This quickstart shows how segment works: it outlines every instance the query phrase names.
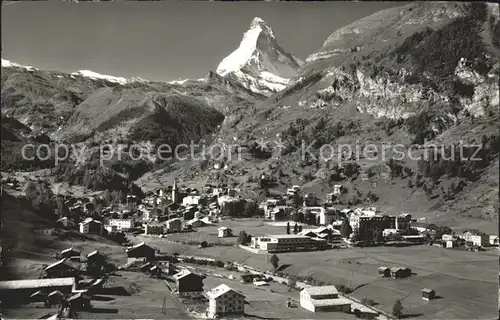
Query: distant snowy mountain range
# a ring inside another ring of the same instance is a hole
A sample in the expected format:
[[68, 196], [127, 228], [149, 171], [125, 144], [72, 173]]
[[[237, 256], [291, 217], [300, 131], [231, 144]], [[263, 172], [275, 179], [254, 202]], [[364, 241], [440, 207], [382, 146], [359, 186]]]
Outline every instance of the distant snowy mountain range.
[[[147, 82], [148, 80], [143, 79], [139, 77], [127, 78], [101, 74], [90, 70], [79, 70], [70, 74], [76, 76], [80, 76], [89, 78], [94, 79], [101, 79], [109, 81], [109, 82], [123, 84], [135, 82]], [[5, 59], [2, 59], [2, 67], [11, 67], [22, 68], [33, 71], [38, 69], [31, 66], [22, 65], [17, 63], [15, 63]]]
[[[238, 48], [222, 60], [216, 69], [216, 73], [225, 78], [229, 78], [240, 83], [244, 87], [253, 92], [267, 96], [280, 91], [287, 86], [291, 78], [295, 76], [303, 61], [295, 57], [280, 47], [272, 29], [263, 19], [257, 17], [252, 20], [249, 28], [244, 34]], [[138, 77], [128, 78], [102, 74], [89, 70], [79, 70], [70, 74], [94, 79], [102, 79], [114, 83], [125, 84], [135, 82], [146, 82], [149, 81]], [[15, 67], [24, 68], [28, 70], [38, 70], [30, 66], [25, 66], [12, 62], [8, 60], [2, 59], [2, 67]], [[197, 79], [180, 79], [168, 82], [169, 84], [181, 85], [189, 81], [204, 82], [205, 78]]]

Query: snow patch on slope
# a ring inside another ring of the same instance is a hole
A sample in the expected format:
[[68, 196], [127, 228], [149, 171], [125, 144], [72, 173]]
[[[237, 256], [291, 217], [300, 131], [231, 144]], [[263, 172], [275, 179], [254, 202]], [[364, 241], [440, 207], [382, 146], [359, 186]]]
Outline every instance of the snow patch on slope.
[[108, 75], [101, 74], [94, 72], [90, 70], [79, 70], [79, 71], [71, 73], [73, 75], [81, 76], [93, 79], [101, 79], [106, 80], [110, 82], [122, 84], [125, 84], [129, 82], [129, 80], [125, 78]]
[[1, 59], [2, 61], [2, 67], [10, 67], [21, 68], [29, 70], [37, 70], [37, 69], [31, 66], [28, 66], [15, 63], [5, 59]]

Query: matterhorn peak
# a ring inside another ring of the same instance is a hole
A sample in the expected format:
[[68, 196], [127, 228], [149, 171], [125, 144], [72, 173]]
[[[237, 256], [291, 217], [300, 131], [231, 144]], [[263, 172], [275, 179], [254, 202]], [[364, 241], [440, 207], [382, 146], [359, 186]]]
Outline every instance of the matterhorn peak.
[[252, 21], [250, 25], [250, 29], [256, 28], [260, 28], [261, 30], [259, 31], [264, 32], [265, 32], [272, 37], [274, 37], [274, 34], [272, 28], [262, 19], [258, 17], [255, 17]]
[[286, 86], [290, 78], [296, 75], [298, 69], [303, 62], [285, 51], [279, 45], [272, 29], [263, 19], [256, 17], [250, 22], [250, 27], [244, 34], [238, 48], [221, 61], [216, 71], [218, 75], [225, 76], [231, 74], [233, 78], [240, 80], [243, 85], [252, 91], [268, 95], [281, 90]]

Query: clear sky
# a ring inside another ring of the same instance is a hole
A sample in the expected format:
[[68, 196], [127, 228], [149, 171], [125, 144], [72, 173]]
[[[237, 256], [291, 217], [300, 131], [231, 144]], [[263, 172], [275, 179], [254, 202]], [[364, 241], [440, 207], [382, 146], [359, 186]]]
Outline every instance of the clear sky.
[[78, 2], [37, 2], [11, 3], [2, 9], [2, 58], [37, 68], [70, 72], [82, 69], [87, 69], [104, 74], [127, 77], [136, 76], [152, 80], [168, 81], [178, 79], [203, 77], [211, 70], [215, 70], [219, 62], [236, 48], [253, 18], [257, 16], [262, 18], [272, 27], [279, 43], [284, 49], [302, 59], [318, 49], [333, 31], [360, 18], [382, 9], [403, 5], [403, 3], [377, 2], [333, 2], [329, 3], [257, 2], [182, 2], [169, 1], [153, 2]]

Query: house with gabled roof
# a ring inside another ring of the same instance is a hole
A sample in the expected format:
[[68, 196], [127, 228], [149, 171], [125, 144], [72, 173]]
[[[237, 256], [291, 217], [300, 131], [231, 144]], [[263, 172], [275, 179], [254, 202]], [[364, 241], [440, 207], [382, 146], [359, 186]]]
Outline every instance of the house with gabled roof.
[[72, 247], [61, 251], [60, 253], [60, 257], [63, 258], [80, 257], [81, 252], [80, 251], [75, 249]]
[[203, 295], [203, 277], [184, 269], [176, 274], [172, 276], [175, 281], [177, 290], [176, 291], [180, 296], [189, 297], [198, 297]]
[[225, 284], [221, 284], [207, 292], [206, 295], [209, 300], [208, 316], [212, 318], [218, 317], [231, 316], [238, 316], [244, 314], [245, 300], [245, 296], [241, 293], [236, 291]]
[[339, 311], [348, 313], [351, 309], [351, 302], [350, 300], [339, 295], [339, 293], [335, 286], [331, 285], [326, 286], [313, 286], [304, 288], [300, 293], [300, 304], [303, 308], [312, 312], [329, 311]]
[[73, 267], [69, 264], [67, 263], [67, 259], [62, 259], [48, 266], [44, 269], [43, 270], [43, 278], [57, 278], [74, 277], [79, 274], [78, 270]]
[[142, 260], [147, 261], [154, 260], [155, 256], [155, 249], [149, 246], [143, 242], [140, 243], [135, 245], [131, 247], [127, 248], [126, 252], [129, 259], [129, 261], [134, 260]]

